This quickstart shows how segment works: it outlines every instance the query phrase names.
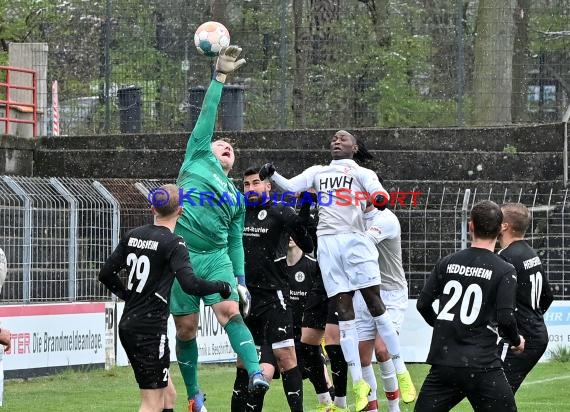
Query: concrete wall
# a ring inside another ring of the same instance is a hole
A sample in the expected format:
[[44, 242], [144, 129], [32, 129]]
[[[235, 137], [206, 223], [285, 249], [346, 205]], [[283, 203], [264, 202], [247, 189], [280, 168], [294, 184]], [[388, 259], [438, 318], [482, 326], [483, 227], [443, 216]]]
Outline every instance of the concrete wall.
[[36, 148], [36, 141], [4, 135], [0, 135], [0, 173], [6, 175], [10, 175], [33, 176], [33, 165], [34, 155]]
[[[562, 175], [563, 123], [548, 125], [466, 129], [457, 128], [441, 129], [380, 129], [350, 130], [363, 140], [376, 159], [366, 164], [386, 180], [479, 181], [561, 181]], [[2, 141], [12, 142], [0, 148], [0, 158], [17, 158], [20, 163], [16, 167], [11, 163], [1, 165], [0, 174], [30, 174], [42, 176], [113, 178], [175, 178], [183, 157], [188, 136], [183, 134], [149, 135], [80, 136], [38, 139], [33, 146], [33, 165], [29, 155], [30, 147], [10, 139]], [[234, 139], [237, 151], [236, 162], [232, 175], [237, 177], [249, 165], [273, 161], [278, 169], [286, 175], [297, 174], [312, 164], [329, 162], [329, 140], [336, 130], [314, 130], [292, 131], [221, 132], [215, 136]]]

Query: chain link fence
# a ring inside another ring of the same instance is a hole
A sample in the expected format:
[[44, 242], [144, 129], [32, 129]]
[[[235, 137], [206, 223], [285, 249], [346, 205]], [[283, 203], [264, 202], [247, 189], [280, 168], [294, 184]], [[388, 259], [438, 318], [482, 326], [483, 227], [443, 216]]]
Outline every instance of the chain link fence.
[[[148, 190], [171, 181], [114, 179], [101, 180], [64, 178], [31, 178], [3, 176], [0, 180], [0, 231], [8, 264], [8, 276], [0, 298], [2, 304], [108, 300], [112, 297], [96, 279], [100, 268], [125, 232], [135, 227], [152, 222], [147, 199]], [[500, 203], [521, 201], [531, 209], [533, 218], [527, 236], [528, 241], [538, 251], [557, 299], [570, 299], [568, 266], [567, 262], [570, 251], [570, 201], [567, 190], [551, 189], [517, 188], [498, 186], [466, 188], [436, 185], [418, 189], [414, 198], [408, 196], [407, 200], [394, 203], [393, 208], [401, 223], [402, 235], [403, 263], [409, 281], [410, 297], [417, 297], [436, 261], [441, 257], [468, 246], [467, 221], [469, 211], [475, 202], [487, 199]]]
[[480, 189], [476, 187], [469, 189], [443, 186], [422, 188], [422, 195], [417, 196], [417, 205], [410, 203], [404, 207], [396, 203], [394, 208], [402, 227], [402, 247], [404, 268], [409, 280], [410, 297], [418, 297], [423, 286], [436, 261], [441, 257], [468, 246], [467, 222], [470, 210], [475, 203], [487, 199], [498, 203], [517, 202], [525, 204], [532, 211], [532, 221], [525, 237], [541, 258], [555, 296], [559, 299], [566, 299], [570, 297], [569, 281], [566, 277], [567, 261], [570, 248], [570, 240], [568, 236], [570, 209], [568, 190], [549, 189], [548, 191], [540, 191], [535, 188], [513, 188], [497, 185]]
[[178, 0], [115, 0], [52, 2], [16, 0], [0, 7], [0, 40], [0, 64], [11, 42], [43, 42], [49, 45], [48, 82], [59, 81], [60, 133], [70, 135], [105, 134], [123, 132], [169, 132], [190, 130], [212, 72], [212, 60], [198, 54], [194, 46], [193, 33], [201, 23], [212, 19], [226, 24], [235, 43], [240, 45], [248, 62], [232, 79], [223, 99], [219, 129], [329, 128], [486, 125], [558, 121], [570, 101], [570, 8], [567, 0], [511, 0], [507, 1], [395, 0], [196, 0], [189, 2]]

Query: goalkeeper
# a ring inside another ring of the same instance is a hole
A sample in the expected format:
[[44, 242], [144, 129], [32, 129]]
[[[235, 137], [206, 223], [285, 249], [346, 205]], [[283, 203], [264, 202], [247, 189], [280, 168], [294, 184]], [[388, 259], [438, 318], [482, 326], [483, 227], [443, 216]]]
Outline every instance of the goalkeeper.
[[[237, 293], [233, 292], [228, 301], [213, 295], [204, 297], [204, 304], [211, 306], [218, 321], [225, 329], [232, 347], [242, 361], [249, 375], [249, 390], [255, 392], [265, 392], [269, 386], [261, 372], [252, 336], [239, 311], [238, 294], [246, 317], [249, 307], [249, 294], [245, 286], [244, 269], [244, 253], [242, 239], [245, 211], [241, 195], [228, 175], [235, 161], [234, 151], [231, 144], [223, 140], [211, 141], [217, 116], [217, 110], [226, 76], [244, 64], [244, 59], [237, 60], [242, 49], [236, 46], [230, 46], [221, 50], [216, 63], [216, 71], [205, 96], [201, 112], [188, 141], [184, 160], [176, 183], [183, 191], [183, 213], [176, 226], [175, 232], [183, 237], [187, 245], [192, 265], [197, 276], [204, 279], [225, 281], [237, 286]], [[196, 338], [201, 298], [184, 294], [177, 281], [172, 287], [170, 307], [176, 326], [176, 352], [178, 363], [187, 391], [189, 412], [205, 412], [203, 393], [199, 389], [197, 378], [198, 349]], [[203, 201], [206, 193], [211, 201]]]

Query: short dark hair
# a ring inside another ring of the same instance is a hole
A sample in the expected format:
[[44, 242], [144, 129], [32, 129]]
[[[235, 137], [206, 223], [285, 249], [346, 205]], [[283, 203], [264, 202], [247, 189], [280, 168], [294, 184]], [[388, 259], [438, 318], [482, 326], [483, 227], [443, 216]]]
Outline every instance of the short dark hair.
[[496, 203], [489, 200], [484, 200], [474, 205], [470, 214], [471, 223], [472, 221], [474, 235], [480, 238], [489, 239], [497, 238], [500, 232], [503, 215], [500, 207]]
[[168, 199], [166, 203], [158, 205], [154, 205], [154, 209], [159, 216], [163, 217], [167, 217], [175, 213], [180, 205], [179, 202], [179, 190], [177, 186], [173, 184], [167, 184], [160, 187], [168, 193]]
[[250, 166], [244, 171], [243, 176], [245, 177], [257, 174], [259, 174], [260, 168], [262, 167], [256, 166]]
[[507, 203], [500, 206], [503, 214], [503, 221], [510, 224], [512, 231], [516, 234], [520, 236], [524, 236], [530, 224], [531, 217], [530, 212], [524, 204], [520, 203]]

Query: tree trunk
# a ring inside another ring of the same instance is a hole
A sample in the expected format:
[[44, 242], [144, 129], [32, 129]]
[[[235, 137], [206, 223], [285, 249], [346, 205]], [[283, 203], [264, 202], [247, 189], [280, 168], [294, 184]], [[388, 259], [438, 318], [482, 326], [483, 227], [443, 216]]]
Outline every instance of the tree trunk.
[[[165, 108], [168, 104], [164, 104], [168, 101], [169, 94], [167, 86], [159, 81], [157, 84], [157, 95], [158, 95], [155, 106], [158, 123], [161, 127], [167, 126], [170, 121], [169, 114], [169, 110]], [[167, 42], [168, 36], [166, 30], [166, 24], [164, 16], [161, 11], [156, 10], [153, 12], [153, 16], [155, 27], [156, 50], [165, 53], [167, 52]], [[156, 71], [158, 80], [163, 78], [162, 73], [164, 70], [163, 66], [160, 61], [156, 61]]]
[[308, 53], [308, 38], [304, 23], [304, 0], [293, 0], [294, 37], [295, 63], [295, 68], [294, 75], [292, 107], [294, 126], [296, 128], [303, 128], [306, 126], [305, 109], [305, 83]]
[[521, 123], [529, 121], [529, 114], [527, 108], [527, 92], [529, 76], [528, 74], [529, 68], [529, 36], [528, 32], [529, 26], [529, 19], [531, 0], [517, 0], [517, 3], [514, 15], [515, 34], [514, 41], [513, 64], [512, 95], [512, 121], [515, 123]]
[[391, 32], [389, 24], [389, 0], [358, 0], [366, 5], [369, 13], [375, 34], [378, 45], [382, 47], [389, 47], [391, 43]]
[[311, 21], [313, 61], [314, 64], [321, 64], [325, 62], [331, 62], [335, 60], [336, 54], [336, 49], [338, 42], [335, 32], [331, 26], [340, 20], [340, 9], [337, 1], [333, 0], [310, 0]]
[[513, 18], [516, 0], [480, 0], [478, 10], [474, 51], [473, 107], [473, 120], [475, 125], [502, 125], [511, 123], [512, 63], [513, 59], [514, 27]]
[[212, 20], [219, 22], [227, 26], [226, 11], [227, 5], [225, 0], [211, 0], [210, 6], [211, 12]]

